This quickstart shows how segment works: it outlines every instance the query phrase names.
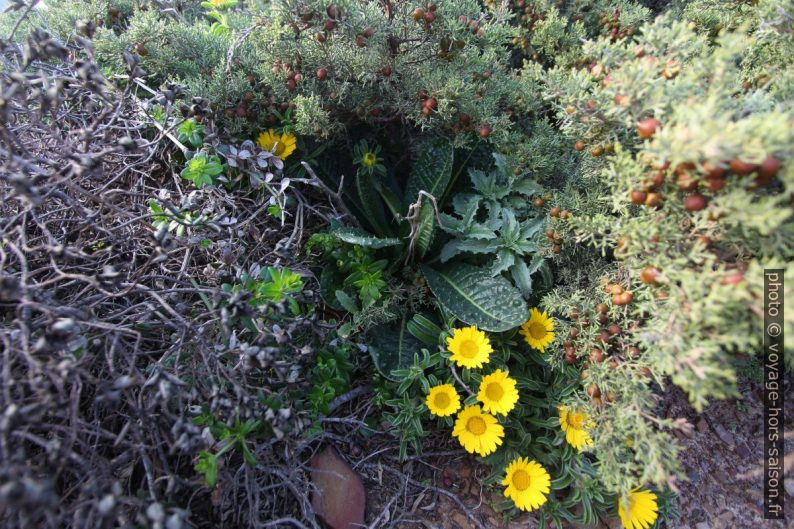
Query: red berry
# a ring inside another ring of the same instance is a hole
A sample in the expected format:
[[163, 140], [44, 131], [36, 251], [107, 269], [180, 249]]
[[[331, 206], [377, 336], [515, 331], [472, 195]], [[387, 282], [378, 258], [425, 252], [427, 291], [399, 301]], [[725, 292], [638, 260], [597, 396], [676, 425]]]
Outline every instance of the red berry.
[[431, 11], [425, 12], [424, 19], [429, 25], [435, 21], [436, 17], [435, 13]]
[[774, 178], [780, 170], [781, 166], [781, 161], [777, 158], [775, 156], [769, 155], [763, 161], [758, 169], [758, 175], [763, 178], [768, 179]]
[[605, 360], [605, 356], [604, 352], [600, 349], [594, 347], [591, 351], [589, 356], [591, 361], [594, 363], [599, 363], [604, 361]]
[[740, 272], [736, 271], [724, 277], [720, 282], [724, 285], [736, 285], [740, 283], [744, 280], [744, 275]]
[[731, 171], [739, 175], [747, 175], [755, 171], [758, 167], [756, 164], [746, 163], [737, 158], [733, 158], [730, 163], [730, 167]]
[[580, 140], [579, 140], [575, 143], [574, 147], [576, 151], [582, 151], [585, 149], [585, 145], [584, 141]]
[[651, 178], [649, 183], [652, 188], [657, 188], [661, 187], [664, 183], [665, 179], [665, 170], [659, 170], [655, 172]]
[[316, 72], [316, 76], [318, 80], [325, 80], [327, 77], [327, 70], [324, 68], [319, 68]]
[[366, 38], [371, 38], [374, 33], [374, 31], [372, 27], [368, 27], [363, 30], [362, 35], [363, 36]]
[[717, 178], [709, 178], [707, 181], [707, 185], [710, 191], [714, 192], [718, 191], [724, 188], [726, 184], [725, 178], [721, 177]]
[[417, 8], [413, 11], [412, 15], [414, 19], [414, 20], [419, 21], [425, 18], [425, 11], [421, 8]]
[[288, 79], [286, 83], [286, 88], [287, 86], [288, 91], [292, 92], [296, 90], [297, 86], [296, 80], [292, 79]]
[[330, 19], [326, 19], [324, 22], [324, 29], [327, 31], [332, 31], [336, 26], [336, 24], [334, 20]]
[[641, 139], [646, 139], [651, 138], [656, 132], [657, 128], [661, 126], [661, 122], [655, 118], [648, 118], [639, 122], [637, 128], [637, 132]]
[[643, 191], [634, 190], [630, 192], [630, 199], [632, 203], [637, 205], [641, 205], [645, 203], [647, 197], [647, 193]]
[[384, 77], [388, 77], [391, 76], [392, 72], [392, 68], [387, 66], [382, 69], [382, 74]]
[[596, 398], [600, 396], [600, 391], [597, 385], [593, 384], [590, 384], [587, 388], [586, 392], [588, 396], [593, 397], [591, 398]]
[[687, 172], [681, 172], [678, 176], [676, 182], [676, 186], [683, 191], [694, 191], [698, 186], [698, 182], [696, 178], [691, 174]]
[[428, 107], [433, 110], [437, 110], [437, 100], [434, 98], [428, 98], [430, 99], [426, 99], [423, 103], [423, 106]]
[[661, 206], [662, 202], [662, 194], [655, 192], [650, 192], [647, 196], [645, 203], [646, 206], [652, 207], [656, 208]]
[[488, 125], [484, 125], [479, 129], [479, 133], [480, 137], [484, 138], [488, 138], [492, 132], [492, 128]]
[[658, 279], [662, 273], [658, 269], [652, 266], [646, 266], [640, 274], [640, 278], [643, 283], [650, 285], [654, 285], [658, 284]]
[[715, 165], [708, 162], [702, 162], [702, 168], [706, 175], [706, 179], [719, 178], [724, 177], [726, 171], [724, 167], [720, 165]]
[[694, 193], [684, 198], [684, 205], [685, 209], [691, 212], [694, 212], [702, 210], [707, 206], [707, 202], [706, 198], [702, 195], [698, 193]]

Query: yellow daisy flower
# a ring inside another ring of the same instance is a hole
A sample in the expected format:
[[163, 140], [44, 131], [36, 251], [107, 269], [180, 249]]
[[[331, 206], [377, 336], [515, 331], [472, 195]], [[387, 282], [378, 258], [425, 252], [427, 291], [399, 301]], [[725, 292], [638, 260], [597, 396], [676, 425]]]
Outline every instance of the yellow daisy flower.
[[543, 352], [548, 345], [554, 340], [554, 320], [547, 315], [545, 311], [541, 313], [536, 308], [532, 308], [530, 315], [530, 319], [525, 323], [521, 327], [520, 333], [525, 337], [525, 341], [533, 348]]
[[283, 160], [293, 153], [296, 148], [296, 135], [289, 133], [280, 135], [275, 133], [273, 129], [261, 133], [257, 139], [257, 144], [263, 149], [272, 152]]
[[563, 406], [558, 406], [561, 429], [566, 433], [566, 441], [577, 450], [581, 451], [584, 447], [592, 445], [593, 443], [588, 431], [595, 427], [595, 423], [591, 420], [585, 412], [576, 409]]
[[458, 415], [452, 432], [467, 452], [474, 453], [484, 456], [494, 452], [502, 443], [504, 435], [504, 429], [493, 415], [481, 412], [479, 405], [465, 407]]
[[460, 398], [453, 385], [449, 384], [443, 384], [431, 388], [426, 399], [426, 405], [432, 414], [442, 417], [451, 415], [458, 411], [460, 407]]
[[504, 492], [505, 497], [512, 499], [518, 509], [525, 511], [530, 511], [538, 508], [547, 502], [547, 496], [550, 491], [550, 475], [544, 467], [535, 461], [530, 461], [526, 458], [520, 456], [507, 467], [506, 476], [502, 483], [507, 486]]
[[449, 358], [454, 361], [457, 365], [470, 368], [480, 368], [485, 363], [489, 363], [489, 356], [493, 351], [489, 341], [484, 332], [478, 330], [473, 326], [460, 329], [455, 329], [452, 337], [447, 337], [447, 349], [454, 354]]
[[362, 164], [368, 167], [372, 167], [378, 162], [377, 154], [373, 152], [369, 151], [362, 156]]
[[625, 529], [647, 529], [654, 524], [658, 516], [657, 496], [652, 492], [645, 490], [634, 489], [623, 498], [619, 500], [618, 507], [618, 513], [622, 524]]
[[509, 377], [507, 371], [497, 370], [495, 372], [484, 377], [481, 381], [478, 394], [477, 399], [482, 402], [484, 411], [495, 414], [501, 414], [505, 415], [515, 407], [519, 397], [516, 387], [516, 380]]

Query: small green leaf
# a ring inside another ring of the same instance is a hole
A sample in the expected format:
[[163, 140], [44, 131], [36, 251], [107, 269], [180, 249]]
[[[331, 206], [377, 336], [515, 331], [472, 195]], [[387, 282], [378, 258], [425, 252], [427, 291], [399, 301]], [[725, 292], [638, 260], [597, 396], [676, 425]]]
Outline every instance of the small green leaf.
[[329, 234], [334, 237], [345, 242], [359, 246], [377, 249], [386, 247], [395, 246], [402, 244], [399, 238], [379, 238], [372, 235], [361, 229], [350, 227], [334, 227], [329, 230]]
[[198, 472], [204, 475], [204, 478], [207, 485], [212, 488], [217, 484], [218, 474], [218, 459], [216, 455], [206, 451], [201, 451], [197, 462], [194, 468]]
[[434, 346], [438, 344], [439, 338], [442, 332], [442, 329], [429, 319], [420, 314], [415, 314], [411, 320], [407, 324], [407, 329], [411, 334], [413, 336], [425, 344], [430, 346]]
[[342, 290], [336, 290], [335, 295], [336, 299], [343, 308], [349, 312], [353, 314], [358, 313], [359, 309], [356, 303], [351, 296], [350, 296]]

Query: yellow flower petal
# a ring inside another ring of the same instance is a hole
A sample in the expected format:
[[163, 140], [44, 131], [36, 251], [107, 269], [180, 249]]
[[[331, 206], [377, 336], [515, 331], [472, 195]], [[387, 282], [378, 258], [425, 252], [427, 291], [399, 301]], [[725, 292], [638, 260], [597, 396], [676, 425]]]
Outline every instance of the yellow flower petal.
[[493, 373], [482, 378], [477, 399], [483, 403], [483, 409], [489, 413], [505, 415], [515, 407], [519, 397], [516, 387], [516, 381], [508, 376], [507, 371], [497, 370]]
[[619, 499], [618, 506], [618, 513], [622, 524], [625, 529], [647, 529], [654, 524], [658, 516], [657, 496], [652, 492], [645, 490], [634, 489], [627, 494], [624, 498]]
[[497, 447], [501, 445], [504, 434], [504, 430], [495, 417], [486, 413], [482, 413], [480, 406], [467, 406], [459, 413], [453, 428], [453, 436], [457, 437], [459, 441], [466, 451], [470, 453], [476, 453], [482, 456], [487, 455], [495, 451]]
[[559, 416], [561, 429], [566, 433], [566, 441], [576, 449], [580, 451], [584, 448], [593, 444], [592, 439], [588, 431], [595, 427], [595, 424], [584, 411], [563, 406], [559, 406]]
[[272, 128], [260, 134], [257, 139], [257, 144], [263, 149], [272, 152], [283, 160], [295, 151], [297, 142], [296, 136], [292, 133], [277, 135]]
[[442, 417], [451, 415], [458, 411], [460, 407], [460, 399], [458, 394], [453, 385], [449, 384], [434, 386], [428, 394], [426, 400], [426, 405], [432, 414]]
[[506, 468], [506, 476], [502, 483], [506, 488], [503, 495], [511, 499], [519, 510], [530, 511], [538, 508], [547, 502], [551, 479], [547, 470], [541, 465], [535, 461], [531, 461], [523, 457], [519, 457]]
[[490, 354], [493, 350], [488, 339], [484, 333], [472, 326], [453, 330], [453, 336], [447, 338], [447, 346], [449, 351], [453, 353], [450, 358], [453, 361], [459, 366], [471, 368], [481, 368], [483, 364], [488, 363]]
[[532, 308], [530, 314], [530, 319], [522, 325], [519, 333], [523, 335], [527, 343], [533, 348], [543, 352], [548, 345], [554, 340], [554, 320], [547, 315], [546, 312], [540, 313], [537, 308]]

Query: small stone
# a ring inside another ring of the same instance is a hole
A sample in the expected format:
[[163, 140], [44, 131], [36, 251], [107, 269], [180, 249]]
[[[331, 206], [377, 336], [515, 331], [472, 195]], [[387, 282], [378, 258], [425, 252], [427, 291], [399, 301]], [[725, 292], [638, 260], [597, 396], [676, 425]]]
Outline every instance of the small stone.
[[311, 475], [314, 486], [312, 497], [312, 506], [319, 517], [332, 529], [350, 529], [364, 525], [365, 491], [361, 478], [338, 454], [334, 448], [328, 446], [324, 451], [314, 456], [311, 461]]
[[459, 511], [452, 514], [451, 518], [454, 524], [458, 526], [461, 529], [476, 529], [475, 525], [472, 522], [464, 513]]
[[709, 523], [704, 521], [705, 522], [700, 522], [695, 525], [695, 529], [711, 529]]
[[729, 480], [727, 473], [720, 468], [718, 468], [713, 471], [712, 475], [713, 479], [716, 483], [723, 484], [728, 482]]
[[742, 458], [747, 458], [752, 454], [746, 444], [742, 442], [736, 445], [736, 451], [738, 455]]
[[720, 424], [716, 424], [713, 428], [722, 442], [729, 446], [734, 446], [735, 442], [735, 436]]
[[696, 425], [697, 430], [701, 433], [706, 433], [709, 429], [709, 427], [707, 422], [704, 418], [700, 418]]

